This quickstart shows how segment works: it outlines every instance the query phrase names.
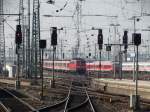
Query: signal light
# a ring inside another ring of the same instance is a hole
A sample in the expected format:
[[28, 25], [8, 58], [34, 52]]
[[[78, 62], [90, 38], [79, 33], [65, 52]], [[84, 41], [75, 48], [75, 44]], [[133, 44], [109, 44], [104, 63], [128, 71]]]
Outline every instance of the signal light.
[[42, 49], [46, 48], [46, 40], [40, 40], [39, 43], [39, 47]]
[[133, 45], [139, 46], [141, 43], [141, 34], [139, 33], [133, 33], [132, 36], [132, 42], [135, 44]]
[[99, 29], [98, 32], [98, 43], [99, 45], [103, 44], [103, 38], [102, 29]]
[[89, 53], [89, 57], [91, 57], [91, 53]]
[[128, 32], [129, 31], [124, 31], [123, 42], [123, 44], [128, 44], [128, 34], [127, 36]]
[[57, 44], [57, 27], [52, 27], [52, 31], [51, 40], [51, 44], [52, 46], [56, 46]]
[[17, 44], [21, 44], [22, 42], [22, 38], [21, 25], [17, 25], [16, 28], [15, 43]]
[[124, 47], [124, 49], [127, 49], [128, 47], [128, 31], [124, 31], [123, 41]]
[[111, 51], [111, 46], [109, 45], [106, 46], [106, 51]]

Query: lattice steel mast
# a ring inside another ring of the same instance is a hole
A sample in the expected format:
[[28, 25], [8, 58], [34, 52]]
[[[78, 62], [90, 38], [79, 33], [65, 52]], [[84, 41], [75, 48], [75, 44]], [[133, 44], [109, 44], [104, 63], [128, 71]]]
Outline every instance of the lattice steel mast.
[[24, 7], [23, 3], [24, 5], [23, 0], [20, 0], [19, 6], [20, 20], [19, 21], [22, 28], [22, 44], [20, 46], [19, 52], [20, 56], [19, 60], [22, 72], [22, 76], [23, 75], [25, 68], [24, 70], [25, 66], [25, 33], [24, 29], [25, 31], [24, 25], [25, 27], [24, 20]]
[[31, 71], [30, 66], [31, 68], [31, 61], [30, 63], [31, 59], [31, 54], [30, 56], [31, 52], [30, 41], [30, 0], [28, 0], [28, 20], [27, 18], [28, 22], [27, 24], [28, 24], [26, 31], [26, 76], [27, 78], [31, 78]]
[[[2, 15], [0, 15], [0, 65], [1, 63], [4, 67], [6, 63], [5, 60], [5, 43], [4, 30], [4, 21], [3, 23], [4, 19], [4, 16]], [[0, 0], [0, 14], [1, 14], [5, 13], [3, 11], [3, 0]]]
[[33, 13], [32, 28], [32, 39], [31, 48], [32, 46], [31, 50], [32, 49], [31, 53], [31, 57], [32, 69], [31, 67], [32, 73], [32, 77], [33, 75], [35, 79], [37, 78], [37, 74], [41, 72], [37, 72], [40, 70], [40, 51], [39, 47], [40, 33], [40, 14], [39, 7], [40, 9], [39, 0], [33, 0]]
[[76, 24], [77, 33], [76, 31], [77, 42], [74, 50], [75, 52], [74, 57], [76, 58], [80, 56], [79, 52], [80, 48], [80, 41], [81, 41], [80, 37], [81, 23], [81, 15], [82, 11], [81, 13], [82, 9], [82, 6], [81, 8], [82, 4], [81, 5], [82, 1], [83, 0], [77, 0], [76, 5], [76, 11], [75, 16], [76, 20], [75, 18], [76, 22], [75, 20]]

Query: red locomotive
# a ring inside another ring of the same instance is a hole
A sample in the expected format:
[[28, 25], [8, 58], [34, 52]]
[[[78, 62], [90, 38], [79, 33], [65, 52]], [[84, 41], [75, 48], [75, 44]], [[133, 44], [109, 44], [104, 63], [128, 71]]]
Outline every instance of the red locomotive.
[[76, 58], [76, 59], [71, 60], [69, 64], [68, 65], [69, 70], [72, 71], [80, 73], [85, 73], [86, 71], [86, 61], [85, 60], [80, 58]]
[[[54, 61], [54, 66], [55, 70], [59, 70], [67, 72], [71, 72], [84, 73], [86, 72], [86, 61], [85, 60], [80, 58], [75, 58], [77, 59], [68, 60], [64, 60], [66, 61], [62, 60], [64, 61], [60, 60]], [[43, 64], [44, 69], [51, 70], [52, 70], [53, 66], [53, 61], [44, 61], [44, 66]]]

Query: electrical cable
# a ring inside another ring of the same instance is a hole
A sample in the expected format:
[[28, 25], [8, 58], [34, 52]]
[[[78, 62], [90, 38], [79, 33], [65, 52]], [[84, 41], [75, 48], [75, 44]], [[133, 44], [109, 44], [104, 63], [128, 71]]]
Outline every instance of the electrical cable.
[[57, 10], [56, 11], [56, 12], [60, 12], [64, 10], [68, 4], [69, 0], [66, 0], [66, 2], [63, 7]]
[[4, 22], [15, 32], [16, 31], [8, 22], [7, 24], [7, 20], [4, 20]]
[[[56, 5], [51, 5], [54, 6], [56, 8], [58, 8], [58, 10], [63, 9], [59, 7], [61, 6], [59, 6], [55, 4]], [[73, 13], [72, 12], [74, 11], [66, 9], [65, 10], [65, 11]], [[45, 3], [46, 2], [39, 2], [41, 3]], [[69, 1], [70, 0], [68, 0], [68, 1]], [[46, 3], [46, 4], [47, 4], [48, 3]], [[65, 2], [65, 4], [66, 4], [66, 3]], [[68, 3], [67, 2], [67, 4], [68, 4]], [[65, 7], [66, 7], [66, 6], [65, 5]], [[57, 10], [56, 9], [56, 11], [57, 11]]]

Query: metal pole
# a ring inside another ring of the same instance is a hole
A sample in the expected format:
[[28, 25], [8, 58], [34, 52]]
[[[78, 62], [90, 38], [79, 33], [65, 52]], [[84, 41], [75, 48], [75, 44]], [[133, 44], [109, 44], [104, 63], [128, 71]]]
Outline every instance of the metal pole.
[[[114, 78], [118, 77], [116, 75], [116, 65], [117, 57], [116, 59], [117, 54], [115, 54], [119, 51], [118, 50], [115, 46], [114, 49]], [[115, 36], [114, 41], [116, 44], [116, 39], [117, 29], [116, 24], [114, 27], [114, 31], [115, 35], [114, 38]]]
[[90, 55], [89, 57], [89, 68], [88, 75], [88, 79], [90, 76]]
[[119, 58], [119, 78], [122, 79], [122, 56], [121, 49], [121, 45], [120, 45]]
[[101, 78], [101, 49], [100, 52], [100, 64], [99, 62], [100, 67], [99, 78]]
[[30, 46], [30, 0], [28, 0], [28, 38], [27, 41], [28, 39], [27, 43], [28, 41], [27, 45], [28, 45], [27, 49], [28, 47], [27, 52], [28, 50], [27, 55], [28, 53], [27, 60], [28, 61], [27, 65], [28, 71], [27, 69], [28, 77], [32, 78], [31, 77], [31, 70], [29, 68], [31, 67], [31, 63], [30, 60], [31, 62], [30, 58], [31, 60], [30, 55], [30, 49], [31, 51]]
[[113, 68], [114, 69], [113, 74], [114, 75], [113, 78], [116, 79], [116, 60], [115, 62], [116, 58], [116, 55], [115, 58]]
[[110, 52], [108, 50], [108, 62], [110, 58], [110, 55], [109, 57]]
[[42, 52], [42, 56], [41, 69], [41, 76], [42, 80], [41, 89], [41, 99], [43, 99], [43, 49], [41, 50]]
[[63, 46], [62, 41], [61, 39], [61, 59], [63, 59], [63, 52], [62, 54], [63, 51], [62, 44]]
[[55, 46], [53, 46], [53, 70], [52, 72], [53, 76], [52, 85], [53, 89], [55, 87], [55, 83], [54, 74], [54, 68], [55, 70], [54, 65], [55, 52], [56, 50], [55, 51]]
[[[5, 39], [5, 34], [4, 37], [4, 64], [5, 76], [6, 74], [6, 47], [5, 44], [6, 46]], [[4, 29], [3, 28], [3, 30], [4, 30]]]
[[137, 55], [136, 60], [137, 58], [136, 63], [136, 75], [135, 80], [136, 78], [135, 82], [136, 80], [136, 92], [135, 90], [136, 94], [136, 108], [137, 110], [139, 106], [138, 95], [138, 45], [137, 47], [137, 53], [136, 57]]
[[[109, 56], [110, 58], [109, 53], [111, 52], [107, 51], [108, 53], [108, 62], [109, 60]], [[109, 44], [109, 36], [108, 38], [108, 46]]]
[[[95, 50], [94, 48], [95, 52], [95, 61], [96, 59], [96, 43], [95, 46]], [[84, 49], [84, 51], [85, 51], [85, 50]]]
[[122, 52], [120, 52], [120, 79], [124, 78], [123, 77], [122, 72]]
[[17, 77], [16, 75], [17, 79], [16, 84], [16, 89], [19, 89], [20, 87], [19, 72], [20, 72], [19, 68], [20, 70], [19, 58], [20, 60], [19, 49], [19, 45], [17, 44], [16, 48], [17, 46], [16, 50], [17, 48]]
[[148, 46], [148, 60], [149, 58], [149, 44]]
[[[135, 57], [136, 59], [135, 55], [133, 60], [134, 62], [133, 75], [133, 81], [135, 81]], [[134, 15], [134, 33], [136, 33], [136, 28], [135, 30], [136, 25], [135, 27], [136, 23], [135, 19], [136, 19]], [[135, 53], [135, 45], [134, 47], [134, 55]]]

